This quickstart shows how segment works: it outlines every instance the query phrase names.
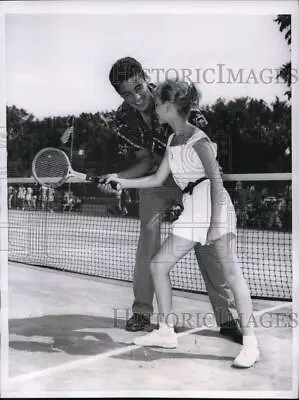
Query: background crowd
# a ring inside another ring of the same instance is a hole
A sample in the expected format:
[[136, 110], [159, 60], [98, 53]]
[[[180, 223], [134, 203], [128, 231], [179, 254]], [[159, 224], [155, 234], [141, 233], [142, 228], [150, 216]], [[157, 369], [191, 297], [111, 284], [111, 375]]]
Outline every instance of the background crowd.
[[[118, 197], [111, 198], [95, 191], [91, 193], [86, 192], [86, 185], [74, 184], [66, 185], [61, 189], [50, 189], [33, 184], [13, 184], [8, 186], [8, 209], [34, 211], [67, 212], [80, 212], [98, 215], [100, 211], [106, 215], [110, 215], [126, 217], [138, 217], [138, 190], [132, 189], [126, 190]], [[283, 182], [225, 182], [234, 204], [237, 215], [239, 227], [259, 229], [269, 229], [289, 231], [291, 227], [292, 212], [291, 189], [291, 184]], [[172, 221], [177, 217], [182, 207], [178, 204], [170, 204], [168, 213], [164, 216], [166, 221]]]

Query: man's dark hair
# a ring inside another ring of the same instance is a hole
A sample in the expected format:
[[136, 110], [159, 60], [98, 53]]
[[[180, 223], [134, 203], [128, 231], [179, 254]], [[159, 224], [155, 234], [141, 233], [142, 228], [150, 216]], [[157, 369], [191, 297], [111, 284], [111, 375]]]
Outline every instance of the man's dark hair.
[[119, 91], [119, 87], [122, 82], [126, 81], [132, 77], [136, 75], [140, 76], [144, 79], [146, 78], [145, 73], [143, 69], [141, 64], [135, 59], [131, 57], [125, 57], [116, 61], [113, 65], [111, 69], [109, 74], [109, 78], [110, 82], [117, 92]]

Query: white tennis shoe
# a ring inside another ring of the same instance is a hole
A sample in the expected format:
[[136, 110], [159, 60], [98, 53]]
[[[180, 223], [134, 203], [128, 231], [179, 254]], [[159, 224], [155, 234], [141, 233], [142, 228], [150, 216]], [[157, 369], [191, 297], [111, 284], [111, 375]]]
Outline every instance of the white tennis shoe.
[[260, 354], [257, 341], [255, 337], [256, 336], [244, 336], [243, 339], [243, 345], [241, 350], [239, 354], [232, 363], [233, 367], [240, 368], [249, 368], [253, 366], [259, 360]]
[[163, 331], [163, 334], [160, 329], [159, 330], [155, 330], [151, 332], [150, 333], [134, 339], [133, 343], [139, 346], [147, 346], [151, 347], [152, 346], [166, 348], [176, 348], [178, 344], [177, 334], [175, 333], [173, 329], [169, 329], [167, 332]]

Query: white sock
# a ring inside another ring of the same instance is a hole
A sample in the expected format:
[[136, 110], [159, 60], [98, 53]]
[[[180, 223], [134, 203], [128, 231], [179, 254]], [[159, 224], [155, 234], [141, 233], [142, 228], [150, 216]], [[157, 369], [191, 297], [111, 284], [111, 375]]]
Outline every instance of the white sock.
[[159, 323], [159, 331], [163, 334], [170, 334], [174, 332], [174, 328], [165, 323]]
[[252, 346], [254, 347], [258, 345], [257, 339], [255, 335], [254, 334], [252, 335], [244, 335], [243, 338], [243, 345], [246, 346]]

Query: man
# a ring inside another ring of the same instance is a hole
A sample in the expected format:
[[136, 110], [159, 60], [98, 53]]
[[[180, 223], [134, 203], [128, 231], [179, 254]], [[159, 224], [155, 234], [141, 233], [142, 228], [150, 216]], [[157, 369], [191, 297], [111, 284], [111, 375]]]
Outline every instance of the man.
[[[154, 87], [149, 81], [140, 63], [133, 58], [127, 57], [118, 60], [111, 68], [109, 78], [112, 85], [124, 101], [117, 111], [118, 126], [122, 126], [118, 131], [119, 140], [129, 148], [132, 166], [117, 175], [123, 178], [134, 178], [143, 176], [153, 173], [162, 160], [171, 130], [169, 126], [160, 126], [155, 111], [155, 106], [152, 94]], [[126, 330], [133, 331], [151, 330], [151, 324], [150, 317], [153, 312], [153, 305], [154, 289], [149, 266], [152, 258], [160, 246], [160, 231], [162, 219], [170, 204], [181, 200], [181, 192], [170, 176], [162, 188], [146, 189], [140, 190], [139, 199], [139, 214], [141, 222], [141, 227], [137, 250], [133, 285], [134, 299], [132, 307], [133, 316], [126, 322]], [[223, 273], [215, 258], [212, 246], [202, 246], [198, 244], [195, 248], [196, 256], [201, 270], [220, 331], [222, 335], [230, 337], [238, 343], [242, 343], [242, 336], [232, 293], [225, 282]], [[201, 127], [206, 122], [199, 110], [192, 110], [190, 117], [190, 122]]]

